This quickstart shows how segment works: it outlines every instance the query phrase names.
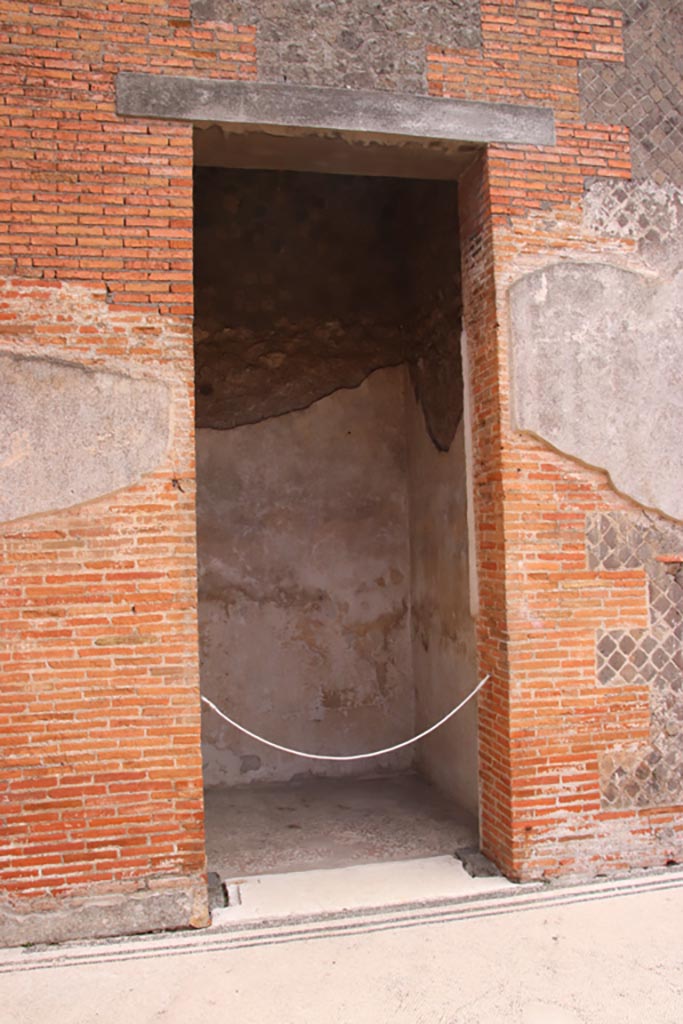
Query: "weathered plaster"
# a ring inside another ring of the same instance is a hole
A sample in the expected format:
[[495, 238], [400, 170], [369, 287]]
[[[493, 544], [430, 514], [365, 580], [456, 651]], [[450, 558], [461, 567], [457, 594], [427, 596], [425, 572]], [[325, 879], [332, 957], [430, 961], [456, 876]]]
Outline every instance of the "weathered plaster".
[[[457, 190], [454, 183], [200, 168], [195, 171], [195, 258], [200, 622], [203, 691], [250, 727], [289, 746], [341, 753], [390, 744], [413, 733], [416, 689], [426, 726], [471, 686], [474, 660], [468, 602], [463, 431], [453, 445], [462, 411]], [[305, 763], [255, 747], [207, 714], [205, 721], [205, 779], [212, 785], [283, 779], [303, 770], [337, 774], [408, 765], [414, 753], [347, 767]], [[446, 792], [476, 809], [476, 711], [472, 710], [426, 753], [425, 769]], [[410, 605], [416, 599], [419, 657], [411, 663]], [[409, 550], [413, 550], [415, 590], [411, 595]]]
[[[399, 368], [375, 372], [358, 389], [338, 391], [307, 409], [228, 431], [198, 431], [198, 512], [200, 631], [203, 692], [248, 728], [286, 745], [323, 753], [346, 754], [388, 745], [411, 734], [414, 707], [409, 648], [409, 560], [407, 527], [406, 454], [403, 414], [406, 370]], [[207, 713], [204, 720], [205, 781], [210, 785], [289, 779], [302, 771], [336, 775], [376, 769], [405, 767], [411, 760], [410, 750], [375, 762], [346, 765], [307, 762], [263, 748]]]
[[166, 385], [158, 381], [131, 378], [122, 374], [86, 368], [76, 363], [0, 354], [0, 385], [3, 397], [0, 407], [0, 522], [28, 515], [61, 509], [88, 501], [128, 486], [156, 468], [164, 458], [169, 440], [169, 392]]
[[[437, 451], [429, 437], [421, 408], [410, 393], [407, 397], [407, 424], [409, 459], [408, 479], [411, 557], [411, 643], [412, 667], [416, 698], [416, 731], [428, 727], [468, 694], [476, 684], [476, 641], [474, 620], [470, 615], [466, 476], [463, 420], [448, 452]], [[478, 812], [477, 742], [477, 705], [471, 702], [442, 728], [420, 744], [416, 751], [418, 767], [440, 790], [476, 816]]]
[[510, 288], [513, 419], [515, 428], [533, 433], [560, 451], [586, 464], [606, 470], [615, 488], [645, 507], [656, 509], [673, 518], [683, 519], [683, 450], [680, 441], [683, 424], [683, 362], [681, 358], [681, 335], [683, 331], [683, 272], [671, 280], [657, 281], [608, 264], [555, 264], [527, 275]]

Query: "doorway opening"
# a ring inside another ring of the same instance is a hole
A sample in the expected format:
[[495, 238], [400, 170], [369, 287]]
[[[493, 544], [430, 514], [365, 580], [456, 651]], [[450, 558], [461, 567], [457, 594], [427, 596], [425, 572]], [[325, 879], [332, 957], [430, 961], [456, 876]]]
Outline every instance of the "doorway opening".
[[[200, 656], [202, 693], [244, 726], [285, 746], [340, 756], [390, 746], [435, 722], [476, 686], [475, 628], [470, 612], [465, 439], [460, 345], [461, 311], [457, 186], [453, 180], [199, 166], [195, 168], [195, 325]], [[229, 877], [419, 857], [477, 846], [477, 709], [472, 702], [446, 726], [416, 746], [378, 759], [348, 763], [308, 761], [268, 749], [238, 732], [203, 707], [203, 746], [208, 869]]]

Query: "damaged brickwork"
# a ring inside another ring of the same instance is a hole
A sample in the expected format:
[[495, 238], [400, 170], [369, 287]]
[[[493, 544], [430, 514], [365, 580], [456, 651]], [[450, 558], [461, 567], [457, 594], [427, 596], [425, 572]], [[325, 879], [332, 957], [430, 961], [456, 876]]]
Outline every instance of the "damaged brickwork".
[[[683, 8], [670, 0], [616, 0], [611, 6], [624, 11], [625, 65], [585, 64], [580, 74], [584, 116], [621, 122], [630, 128], [633, 180], [620, 182], [594, 181], [588, 185], [583, 221], [591, 230], [608, 237], [634, 241], [639, 259], [666, 282], [683, 264], [683, 92], [681, 88], [681, 63], [683, 59]], [[683, 579], [676, 555], [683, 551], [683, 529], [651, 512], [590, 516], [587, 540], [590, 565], [613, 571], [642, 566], [647, 579], [648, 627], [640, 630], [599, 630], [597, 637], [597, 677], [601, 685], [644, 687], [649, 705], [649, 741], [622, 745], [600, 758], [601, 804], [607, 809], [650, 808], [683, 803], [683, 750], [680, 743], [683, 720]]]
[[[115, 111], [116, 72], [164, 67], [245, 80], [255, 75], [254, 31], [218, 25], [196, 33], [186, 4], [138, 3], [134, 19], [127, 2], [32, 4], [11, 0], [0, 5], [0, 81], [2, 85], [0, 170], [4, 231], [0, 236], [0, 348], [13, 372], [24, 367], [24, 387], [41, 367], [53, 378], [49, 401], [30, 388], [10, 453], [2, 452], [5, 472], [22, 477], [9, 511], [33, 515], [0, 524], [0, 718], [2, 831], [0, 837], [0, 942], [19, 943], [207, 924], [197, 657], [192, 332], [192, 133], [188, 126], [119, 119]], [[37, 427], [60, 397], [63, 405], [41, 447]], [[67, 397], [77, 391], [83, 403], [69, 418]], [[136, 424], [123, 415], [124, 405], [147, 422]], [[140, 451], [148, 428], [158, 436]]]
[[[619, 117], [585, 107], [580, 84], [589, 74], [638, 75], [632, 43], [624, 65], [622, 13], [616, 5], [592, 8], [571, 4], [539, 6], [521, 1], [511, 6], [482, 3], [482, 46], [470, 52], [435, 48], [430, 54], [430, 88], [434, 96], [491, 100], [504, 94], [518, 102], [549, 102], [555, 111], [558, 145], [554, 148], [490, 147], [485, 165], [486, 196], [475, 173], [460, 182], [465, 320], [474, 379], [492, 381], [475, 401], [475, 424], [500, 404], [499, 432], [474, 432], [475, 502], [487, 533], [487, 558], [479, 563], [481, 612], [478, 622], [480, 660], [494, 669], [494, 685], [479, 701], [483, 848], [501, 864], [500, 850], [511, 849], [508, 871], [522, 878], [563, 873], [591, 873], [599, 865], [614, 870], [681, 859], [683, 848], [679, 793], [652, 806], [604, 806], [600, 771], [614, 751], [647, 747], [651, 724], [649, 690], [624, 682], [607, 688], [596, 676], [596, 639], [606, 633], [650, 629], [643, 567], [612, 572], [586, 565], [586, 509], [631, 513], [635, 505], [615, 494], [604, 475], [586, 469], [515, 429], [514, 395], [508, 372], [516, 343], [507, 290], [523, 277], [561, 265], [570, 273], [599, 261], [640, 272], [649, 266], [664, 278], [652, 286], [671, 289], [679, 198], [665, 171], [662, 185], [631, 181], [630, 135]], [[489, 812], [489, 800], [507, 801], [507, 823]], [[538, 46], [537, 18], [544, 17], [546, 46]], [[653, 338], [654, 345], [675, 345], [675, 334]], [[506, 576], [504, 591], [497, 587], [493, 564]], [[506, 508], [503, 520], [496, 515], [497, 494]], [[572, 408], [557, 404], [560, 418]], [[497, 683], [507, 677], [510, 689]]]
[[[620, 0], [608, 6], [624, 11], [624, 65], [584, 64], [580, 78], [584, 116], [618, 121], [629, 126], [633, 167], [631, 182], [590, 182], [584, 205], [584, 224], [596, 233], [635, 242], [638, 257], [665, 282], [683, 265], [683, 92], [681, 88], [681, 64], [683, 60], [683, 8], [670, 0]], [[592, 516], [589, 520], [587, 544], [590, 565], [612, 571], [642, 567], [647, 578], [648, 626], [644, 630], [599, 630], [597, 642], [597, 675], [601, 685], [645, 687], [650, 710], [649, 742], [624, 747], [603, 755], [600, 762], [602, 803], [612, 809], [659, 807], [683, 802], [683, 749], [680, 742], [683, 719], [683, 578], [676, 554], [683, 556], [683, 529], [651, 512]]]

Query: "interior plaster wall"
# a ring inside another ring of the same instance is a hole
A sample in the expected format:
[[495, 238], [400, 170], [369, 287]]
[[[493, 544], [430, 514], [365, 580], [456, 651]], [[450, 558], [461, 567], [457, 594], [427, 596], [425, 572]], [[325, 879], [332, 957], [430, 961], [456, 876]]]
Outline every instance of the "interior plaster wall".
[[[407, 395], [406, 424], [408, 447], [408, 489], [411, 566], [411, 664], [416, 697], [416, 732], [429, 726], [464, 698], [475, 685], [477, 668], [475, 624], [470, 612], [464, 424], [462, 418], [448, 452], [438, 450], [428, 435], [422, 410], [411, 392]], [[417, 747], [417, 768], [448, 796], [476, 816], [478, 807], [477, 746], [477, 703], [471, 702], [444, 726]]]
[[[195, 174], [197, 424], [201, 663], [203, 692], [247, 727], [289, 746], [341, 755], [392, 744], [440, 717], [474, 684], [474, 633], [469, 612], [464, 448], [461, 422], [460, 293], [456, 189], [453, 183], [199, 168]], [[302, 772], [333, 775], [405, 768], [412, 764], [412, 749], [379, 761], [340, 765], [303, 761], [260, 747], [206, 711], [204, 718], [205, 781], [213, 786], [288, 779]], [[448, 795], [476, 812], [476, 711], [471, 707], [444, 733], [420, 749], [419, 767]]]
[[[306, 409], [227, 431], [201, 429], [197, 434], [202, 692], [248, 728], [290, 746], [340, 755], [389, 745], [432, 723], [464, 697], [476, 682], [476, 643], [469, 605], [465, 453], [462, 421], [448, 453], [434, 445], [405, 367], [377, 370], [357, 389], [341, 389]], [[304, 771], [336, 776], [375, 770], [401, 770], [414, 764], [411, 749], [373, 762], [348, 764], [302, 762], [254, 743], [207, 712], [204, 723], [204, 766], [207, 785], [286, 780]], [[415, 766], [451, 799], [477, 814], [477, 717], [474, 703], [418, 748]]]
[[[409, 606], [409, 550], [406, 477], [406, 439], [403, 417], [406, 373], [403, 367], [377, 371], [357, 389], [343, 389], [303, 410], [228, 431], [198, 430], [199, 594], [202, 692], [249, 728], [287, 746], [333, 754], [347, 754], [389, 745], [410, 734], [414, 718], [414, 698], [410, 667]], [[205, 780], [208, 785], [289, 779], [303, 770], [328, 776], [367, 771], [368, 763], [305, 762], [254, 743], [209, 712], [204, 721]], [[371, 764], [374, 769], [401, 769], [411, 761], [409, 750]]]

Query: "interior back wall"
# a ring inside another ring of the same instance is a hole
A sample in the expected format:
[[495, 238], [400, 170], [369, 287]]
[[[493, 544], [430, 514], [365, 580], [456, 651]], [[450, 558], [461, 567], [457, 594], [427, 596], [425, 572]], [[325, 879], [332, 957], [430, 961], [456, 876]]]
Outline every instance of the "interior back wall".
[[[198, 481], [200, 654], [203, 692], [245, 726], [278, 742], [301, 749], [341, 755], [387, 746], [411, 734], [414, 718], [414, 698], [410, 658], [409, 615], [409, 541], [407, 529], [406, 446], [403, 418], [405, 368], [376, 371], [357, 389], [343, 389], [303, 410], [228, 431], [198, 431]], [[410, 750], [374, 762], [305, 762], [253, 742], [211, 714], [204, 716], [204, 778], [207, 785], [285, 780], [302, 771], [335, 776], [370, 770], [406, 768], [410, 761]]]

